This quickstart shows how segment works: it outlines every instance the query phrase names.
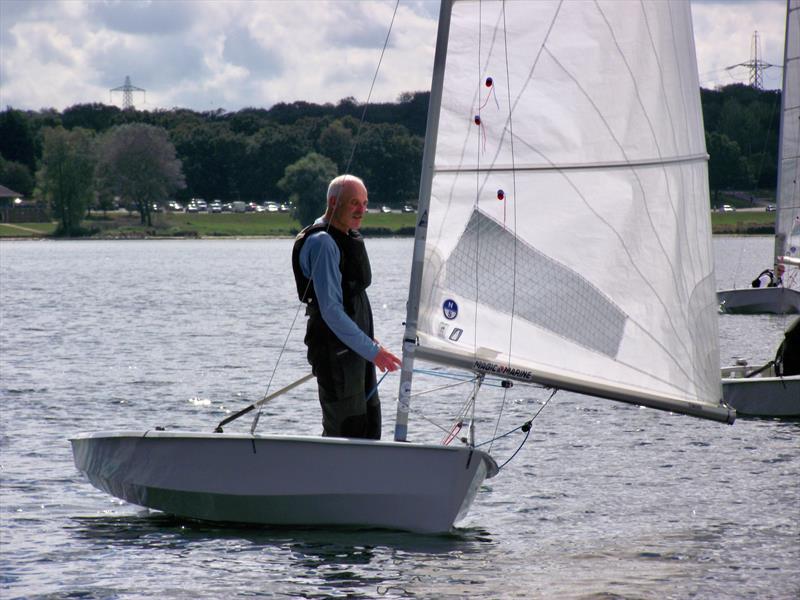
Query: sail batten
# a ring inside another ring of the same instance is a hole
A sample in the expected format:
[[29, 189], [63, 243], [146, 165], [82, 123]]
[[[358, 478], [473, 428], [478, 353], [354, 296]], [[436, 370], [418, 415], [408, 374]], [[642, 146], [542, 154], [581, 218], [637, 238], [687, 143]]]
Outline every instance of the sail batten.
[[451, 173], [458, 172], [465, 173], [469, 172], [473, 173], [511, 171], [521, 172], [532, 171], [563, 171], [601, 169], [620, 169], [653, 166], [682, 163], [706, 163], [708, 159], [707, 153], [685, 156], [676, 156], [665, 159], [661, 158], [641, 159], [634, 161], [624, 161], [588, 163], [563, 164], [499, 164], [467, 166], [462, 165], [454, 166], [438, 165], [434, 168], [436, 173]]

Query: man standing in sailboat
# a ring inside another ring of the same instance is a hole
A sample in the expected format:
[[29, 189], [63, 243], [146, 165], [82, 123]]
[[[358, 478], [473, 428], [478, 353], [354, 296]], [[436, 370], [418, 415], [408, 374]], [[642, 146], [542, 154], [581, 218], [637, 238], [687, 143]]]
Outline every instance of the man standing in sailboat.
[[383, 371], [395, 371], [400, 365], [400, 359], [374, 340], [373, 317], [366, 290], [371, 282], [371, 269], [363, 238], [358, 231], [367, 208], [368, 198], [367, 190], [362, 180], [352, 175], [340, 175], [330, 182], [327, 193], [327, 206], [325, 214], [298, 234], [293, 248], [292, 265], [299, 298], [307, 305], [306, 313], [308, 318], [305, 342], [308, 347], [308, 359], [318, 383], [319, 400], [322, 408], [324, 436], [379, 439], [381, 435], [381, 413], [376, 380], [375, 365]]

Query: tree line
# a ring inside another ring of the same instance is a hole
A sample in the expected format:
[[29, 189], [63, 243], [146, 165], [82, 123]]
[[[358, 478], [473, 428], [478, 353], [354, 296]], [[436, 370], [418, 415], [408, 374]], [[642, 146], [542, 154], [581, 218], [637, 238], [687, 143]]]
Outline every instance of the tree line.
[[[79, 104], [63, 110], [22, 111], [9, 107], [0, 113], [0, 183], [29, 197], [48, 202], [66, 234], [78, 232], [82, 210], [107, 207], [115, 196], [139, 209], [143, 223], [149, 222], [151, 205], [171, 197], [186, 203], [192, 197], [230, 201], [295, 201], [301, 223], [322, 212], [325, 185], [330, 177], [346, 170], [362, 177], [369, 183], [371, 203], [398, 206], [414, 202], [417, 197], [429, 92], [403, 93], [396, 102], [363, 105], [348, 97], [335, 104], [279, 103], [268, 109], [246, 108], [232, 113], [221, 110], [201, 112], [185, 109], [142, 111], [100, 104]], [[715, 195], [722, 190], [774, 189], [776, 184], [780, 91], [761, 91], [739, 84], [715, 90], [700, 90], [709, 160], [710, 188]]]
[[715, 90], [701, 89], [701, 99], [709, 163], [709, 178], [713, 203], [720, 192], [726, 190], [750, 191], [755, 194], [759, 190], [775, 190], [777, 183], [778, 147], [780, 120], [781, 90], [761, 90], [742, 84], [735, 84]]
[[[317, 204], [300, 214], [320, 214], [324, 205], [324, 187], [335, 174], [349, 170], [369, 181], [371, 202], [397, 206], [414, 201], [417, 194], [427, 108], [428, 92], [402, 94], [397, 102], [361, 105], [349, 97], [335, 104], [281, 103], [268, 109], [248, 108], [235, 112], [216, 111], [200, 112], [184, 109], [147, 111], [125, 110], [102, 104], [79, 104], [63, 110], [19, 111], [10, 107], [0, 114], [0, 182], [25, 195], [48, 201], [56, 215], [65, 215], [64, 204], [72, 205], [76, 214], [89, 207], [102, 208], [115, 196], [140, 211], [143, 223], [149, 222], [151, 204], [172, 197], [184, 203], [196, 197], [226, 201], [296, 201], [309, 194], [293, 186], [311, 183]], [[60, 228], [74, 235], [77, 226], [62, 218]], [[80, 156], [90, 155], [95, 170], [83, 169]], [[76, 159], [74, 173], [66, 173], [65, 163]], [[147, 164], [155, 177], [143, 177]], [[83, 192], [67, 194], [73, 187]], [[67, 185], [67, 174], [75, 179]]]

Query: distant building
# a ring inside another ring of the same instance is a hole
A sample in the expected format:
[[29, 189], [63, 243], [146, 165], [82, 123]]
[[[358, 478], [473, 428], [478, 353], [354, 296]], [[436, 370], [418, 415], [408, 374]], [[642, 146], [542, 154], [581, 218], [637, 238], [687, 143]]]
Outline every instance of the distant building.
[[21, 194], [2, 185], [0, 185], [0, 199], [13, 198], [21, 197]]
[[46, 222], [50, 221], [50, 217], [46, 209], [36, 203], [24, 200], [20, 193], [0, 184], [0, 222], [5, 223], [38, 222]]

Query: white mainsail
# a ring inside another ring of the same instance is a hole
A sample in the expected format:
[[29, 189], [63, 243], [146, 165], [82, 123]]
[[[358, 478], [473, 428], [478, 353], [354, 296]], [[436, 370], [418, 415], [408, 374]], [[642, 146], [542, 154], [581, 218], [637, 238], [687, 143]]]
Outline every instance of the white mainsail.
[[779, 153], [775, 251], [776, 265], [783, 263], [786, 269], [783, 276], [784, 285], [800, 290], [800, 0], [787, 0], [787, 12], [784, 63]]
[[721, 403], [716, 296], [711, 243], [706, 154], [689, 2], [636, 2], [484, 1], [456, 0], [442, 4], [440, 31], [450, 23], [447, 42], [438, 41], [434, 78], [405, 341], [396, 438], [402, 440], [414, 356], [473, 370], [719, 420], [731, 420], [731, 413]]

